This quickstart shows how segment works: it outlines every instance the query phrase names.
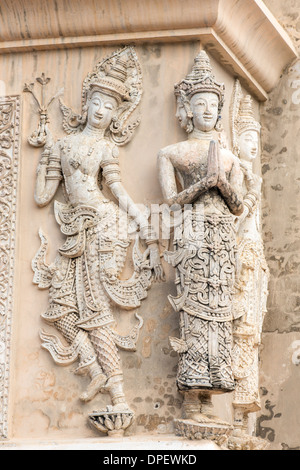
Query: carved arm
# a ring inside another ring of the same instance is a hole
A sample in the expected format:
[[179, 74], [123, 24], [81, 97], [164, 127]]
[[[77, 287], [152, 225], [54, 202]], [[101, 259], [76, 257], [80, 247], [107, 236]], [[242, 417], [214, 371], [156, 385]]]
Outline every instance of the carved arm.
[[244, 197], [244, 201], [245, 211], [247, 211], [247, 215], [253, 213], [260, 199], [261, 185], [262, 181], [260, 177], [248, 170], [244, 167], [241, 161], [241, 167], [245, 177], [247, 189], [247, 193]]
[[150, 258], [150, 266], [154, 272], [154, 280], [164, 280], [164, 272], [160, 260], [160, 256], [158, 246], [158, 236], [152, 231], [147, 219], [130, 197], [121, 182], [117, 150], [115, 147], [112, 153], [107, 155], [102, 164], [103, 170], [103, 174], [110, 189], [118, 201], [121, 208], [131, 217], [135, 220], [140, 229], [142, 238], [144, 239], [149, 248]]
[[174, 204], [182, 205], [191, 203], [203, 193], [216, 186], [218, 179], [218, 162], [216, 150], [216, 141], [211, 141], [208, 156], [208, 167], [207, 176], [202, 179], [188, 188], [178, 193], [177, 190], [174, 167], [169, 157], [161, 152], [158, 156], [158, 163], [159, 177], [164, 198], [164, 199], [170, 206]]
[[219, 178], [218, 176], [217, 186], [232, 214], [238, 216], [242, 214], [244, 209], [243, 200], [241, 196], [241, 189], [242, 173], [239, 167], [236, 162], [234, 162], [231, 171], [230, 177], [230, 181], [227, 180], [222, 157], [220, 152], [218, 148], [219, 162]]

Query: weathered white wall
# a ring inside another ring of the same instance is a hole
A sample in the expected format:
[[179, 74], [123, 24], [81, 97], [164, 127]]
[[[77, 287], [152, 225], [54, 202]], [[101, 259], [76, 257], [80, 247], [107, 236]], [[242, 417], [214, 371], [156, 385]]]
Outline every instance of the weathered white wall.
[[[300, 363], [298, 357], [300, 353], [300, 177], [300, 157], [299, 148], [300, 126], [300, 61], [296, 61], [283, 74], [277, 86], [270, 95], [268, 100], [261, 108], [263, 131], [262, 171], [264, 180], [263, 191], [263, 232], [267, 260], [271, 271], [268, 311], [264, 326], [264, 332], [261, 356], [261, 390], [263, 398], [263, 408], [258, 423], [258, 430], [261, 436], [267, 438], [271, 443], [271, 449], [300, 449], [300, 409], [299, 405]], [[300, 28], [298, 0], [265, 0], [266, 5], [290, 35], [299, 51]]]

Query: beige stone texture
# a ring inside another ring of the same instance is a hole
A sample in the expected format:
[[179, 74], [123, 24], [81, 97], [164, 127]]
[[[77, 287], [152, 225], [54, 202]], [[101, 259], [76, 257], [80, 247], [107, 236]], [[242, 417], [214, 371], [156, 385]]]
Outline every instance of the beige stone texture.
[[[107, 404], [105, 394], [87, 405], [77, 399], [89, 379], [73, 375], [73, 366], [61, 368], [55, 365], [47, 351], [40, 349], [39, 328], [51, 329], [42, 322], [39, 315], [47, 308], [48, 291], [39, 291], [32, 281], [31, 261], [39, 247], [38, 231], [41, 226], [51, 241], [48, 261], [52, 261], [63, 240], [53, 214], [53, 202], [41, 210], [34, 202], [35, 175], [41, 151], [30, 146], [26, 139], [38, 125], [38, 110], [30, 94], [23, 92], [23, 84], [33, 82], [43, 72], [52, 79], [45, 89], [48, 97], [52, 96], [64, 86], [63, 102], [79, 113], [82, 81], [95, 64], [123, 43], [127, 33], [136, 33], [130, 39], [137, 42], [136, 50], [142, 67], [144, 91], [140, 108], [142, 120], [132, 141], [119, 151], [123, 184], [134, 201], [141, 204], [159, 204], [162, 200], [157, 173], [156, 160], [159, 149], [186, 138], [175, 117], [175, 101], [172, 87], [187, 74], [201, 46], [212, 50], [211, 60], [215, 76], [226, 85], [226, 99], [223, 116], [225, 130], [229, 133], [229, 106], [236, 72], [244, 80], [245, 90], [250, 90], [262, 101], [279, 78], [282, 69], [274, 67], [276, 52], [281, 51], [279, 65], [283, 67], [296, 57], [291, 42], [272, 16], [268, 16], [268, 28], [273, 52], [264, 48], [257, 68], [254, 63], [259, 34], [249, 48], [251, 52], [245, 63], [241, 62], [247, 50], [246, 36], [242, 47], [231, 48], [235, 38], [226, 41], [210, 31], [206, 39], [200, 29], [207, 25], [220, 33], [222, 23], [229, 34], [230, 18], [224, 14], [223, 21], [216, 22], [216, 14], [224, 11], [224, 1], [204, 1], [208, 17], [193, 25], [195, 2], [187, 2], [187, 9], [178, 9], [178, 2], [161, 2], [157, 16], [151, 16], [150, 28], [140, 21], [145, 18], [143, 11], [133, 9], [135, 22], [123, 14], [116, 2], [111, 2], [111, 16], [118, 25], [106, 21], [108, 0], [103, 2], [101, 21], [96, 25], [96, 2], [86, 1], [87, 13], [79, 21], [70, 13], [71, 3], [75, 13], [81, 2], [66, 1], [64, 15], [59, 15], [54, 2], [31, 2], [17, 0], [11, 4], [15, 27], [11, 27], [3, 10], [0, 23], [0, 67], [1, 95], [22, 94], [21, 122], [22, 128], [18, 195], [17, 230], [9, 399], [9, 440], [21, 442], [27, 438], [31, 442], [67, 439], [106, 439], [88, 425], [87, 413]], [[261, 358], [263, 409], [258, 419], [259, 434], [269, 440], [274, 448], [300, 448], [299, 436], [300, 418], [297, 394], [299, 367], [295, 353], [300, 346], [298, 311], [300, 303], [299, 267], [299, 211], [296, 198], [299, 191], [296, 136], [299, 132], [297, 93], [300, 69], [297, 65], [285, 72], [265, 104], [261, 105], [263, 132], [262, 170], [264, 181], [263, 227], [267, 258], [271, 271], [269, 310], [265, 323]], [[181, 416], [182, 398], [175, 387], [177, 356], [170, 348], [168, 337], [178, 335], [178, 320], [167, 299], [168, 294], [174, 294], [173, 272], [165, 262], [166, 283], [154, 284], [140, 310], [144, 323], [135, 353], [121, 352], [124, 374], [125, 390], [131, 408], [135, 411], [136, 420], [127, 433], [130, 438], [136, 434], [151, 435], [173, 434], [173, 418]], [[265, 4], [296, 39], [300, 33], [297, 21], [297, 1], [266, 0]], [[57, 100], [50, 109], [50, 128], [56, 138], [63, 136], [62, 117]], [[232, 420], [231, 396], [214, 397], [215, 411], [223, 419]], [[134, 312], [116, 311], [120, 333], [127, 333], [134, 322]], [[257, 15], [266, 15], [262, 1], [247, 0], [248, 8], [251, 3]], [[177, 23], [177, 36], [170, 39], [170, 30]], [[104, 24], [108, 29], [103, 32], [111, 38], [98, 37]], [[259, 103], [256, 99], [255, 110], [259, 120]], [[260, 162], [256, 162], [255, 171], [260, 172]], [[27, 11], [28, 15], [18, 15], [17, 11]], [[64, 200], [61, 190], [56, 199]], [[274, 77], [266, 84], [266, 75]], [[40, 24], [36, 18], [45, 19]]]
[[[84, 438], [97, 436], [97, 431], [91, 428], [87, 421], [87, 413], [109, 404], [108, 397], [100, 395], [92, 403], [82, 404], [78, 397], [89, 380], [72, 374], [75, 365], [61, 368], [55, 365], [49, 353], [41, 349], [39, 335], [40, 328], [52, 331], [40, 318], [40, 314], [47, 308], [48, 292], [39, 290], [32, 282], [31, 261], [39, 247], [38, 231], [40, 226], [50, 239], [49, 262], [53, 261], [57, 250], [63, 240], [53, 214], [53, 203], [41, 209], [36, 206], [34, 199], [35, 172], [41, 151], [28, 145], [27, 138], [37, 126], [38, 121], [37, 108], [30, 94], [24, 93], [22, 97], [22, 137], [20, 171], [17, 258], [15, 278], [15, 306], [13, 324], [13, 347], [10, 410], [10, 438]], [[120, 162], [123, 184], [135, 202], [141, 204], [161, 203], [162, 199], [157, 174], [156, 161], [159, 148], [186, 138], [175, 117], [174, 83], [185, 76], [200, 48], [199, 42], [180, 43], [137, 46], [136, 50], [142, 67], [144, 92], [140, 109], [142, 120], [134, 138], [126, 147], [120, 148]], [[174, 294], [173, 273], [164, 262], [167, 278], [165, 283], [154, 284], [140, 310], [144, 320], [136, 353], [121, 352], [124, 374], [125, 390], [130, 406], [136, 414], [135, 422], [128, 430], [129, 435], [136, 433], [170, 433], [173, 429], [173, 418], [181, 416], [182, 397], [178, 394], [175, 381], [176, 377], [177, 355], [171, 350], [168, 337], [178, 335], [178, 319], [167, 299], [169, 292]], [[82, 81], [97, 61], [115, 49], [99, 47], [32, 53], [17, 53], [12, 56], [3, 55], [2, 78], [7, 85], [6, 93], [21, 93], [24, 82], [32, 82], [43, 72], [52, 79], [45, 91], [51, 96], [64, 86], [63, 102], [79, 113]], [[214, 71], [219, 80], [225, 82], [227, 98], [224, 113], [224, 123], [229, 131], [228, 119], [230, 98], [234, 80], [216, 61], [212, 60]], [[62, 116], [56, 101], [50, 109], [50, 128], [56, 138], [64, 135], [62, 128]], [[134, 312], [116, 312], [120, 333], [128, 333], [134, 322]], [[223, 397], [229, 404], [224, 410], [223, 400], [216, 396], [216, 407], [224, 418], [231, 419], [230, 397]], [[61, 190], [56, 199], [64, 200]]]
[[[299, 342], [300, 338], [299, 319], [299, 247], [299, 177], [299, 137], [300, 133], [299, 114], [300, 64], [298, 60], [285, 70], [278, 84], [269, 95], [269, 99], [261, 108], [262, 136], [262, 170], [264, 182], [263, 189], [263, 232], [266, 256], [271, 272], [268, 312], [264, 325], [263, 347], [261, 353], [261, 388], [263, 399], [263, 407], [258, 422], [259, 435], [268, 437], [273, 449], [300, 449], [299, 431], [300, 425], [299, 400]], [[266, 0], [265, 3], [290, 35], [299, 52], [300, 25], [299, 20], [299, 1], [288, 0], [284, 2], [280, 0]]]

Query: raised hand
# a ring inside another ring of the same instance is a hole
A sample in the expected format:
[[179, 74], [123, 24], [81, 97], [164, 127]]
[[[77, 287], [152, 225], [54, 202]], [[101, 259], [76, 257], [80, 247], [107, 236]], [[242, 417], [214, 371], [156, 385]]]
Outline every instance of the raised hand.
[[219, 167], [219, 153], [218, 144], [216, 141], [212, 140], [210, 143], [210, 145], [208, 153], [208, 157], [207, 178], [207, 183], [208, 187], [212, 187], [216, 186], [218, 181]]

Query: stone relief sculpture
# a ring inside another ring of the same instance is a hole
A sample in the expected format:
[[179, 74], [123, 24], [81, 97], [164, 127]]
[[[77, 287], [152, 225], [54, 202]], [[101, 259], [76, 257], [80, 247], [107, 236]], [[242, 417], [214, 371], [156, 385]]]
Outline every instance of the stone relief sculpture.
[[234, 417], [234, 431], [231, 440], [231, 446], [241, 448], [264, 448], [267, 443], [254, 437], [248, 435], [248, 414], [260, 410], [259, 385], [259, 358], [258, 354], [264, 317], [267, 309], [266, 305], [268, 293], [268, 286], [269, 270], [265, 259], [260, 227], [261, 178], [253, 172], [253, 162], [258, 157], [259, 147], [260, 125], [255, 119], [252, 104], [252, 99], [249, 95], [243, 96], [240, 84], [236, 80], [231, 110], [231, 115], [233, 150], [240, 160], [240, 164], [243, 175], [243, 194], [244, 210], [237, 222], [238, 259], [233, 312], [234, 316], [233, 329], [234, 346], [233, 351], [233, 371], [236, 383], [236, 387], [233, 395]]
[[[41, 208], [49, 203], [54, 196], [60, 183], [63, 181], [66, 203], [54, 202], [55, 217], [66, 240], [53, 264], [48, 265], [45, 258], [48, 243], [44, 234], [40, 231], [41, 247], [33, 261], [34, 282], [40, 288], [49, 290], [49, 307], [42, 317], [57, 328], [69, 345], [64, 346], [59, 337], [42, 331], [41, 336], [44, 348], [49, 350], [55, 362], [60, 365], [67, 365], [78, 360], [77, 373], [89, 375], [90, 383], [81, 396], [82, 401], [90, 401], [98, 392], [110, 394], [111, 404], [106, 409], [91, 413], [89, 417], [98, 430], [111, 434], [123, 432], [131, 423], [134, 413], [129, 409], [123, 389], [123, 374], [118, 349], [135, 350], [139, 330], [143, 320], [137, 315], [138, 323], [127, 337], [120, 336], [114, 326], [113, 304], [125, 309], [138, 308], [145, 297], [153, 279], [163, 279], [163, 274], [157, 242], [145, 216], [140, 212], [122, 185], [118, 157], [118, 146], [126, 144], [130, 140], [139, 121], [127, 124], [129, 118], [138, 105], [142, 94], [142, 78], [140, 66], [134, 49], [127, 46], [100, 62], [83, 82], [82, 95], [82, 114], [76, 114], [61, 102], [64, 129], [68, 135], [54, 142], [49, 132], [37, 171], [35, 201]], [[133, 261], [134, 271], [130, 279], [124, 280], [120, 278], [125, 264], [127, 251], [131, 241], [130, 231], [135, 225], [139, 228], [133, 249]], [[120, 206], [106, 198], [100, 188], [101, 183], [106, 184]], [[145, 241], [147, 248], [143, 253], [139, 243], [139, 237]]]
[[20, 154], [20, 120], [21, 100], [19, 95], [12, 96], [1, 96], [0, 99], [0, 257], [1, 261], [0, 276], [0, 436], [2, 440], [8, 438], [8, 428], [9, 416], [8, 412], [10, 373], [11, 343], [11, 335], [13, 308], [15, 251], [16, 235], [16, 226], [17, 194]]
[[167, 146], [160, 151], [158, 157], [159, 178], [164, 198], [168, 204], [184, 212], [184, 229], [174, 234], [174, 251], [165, 252], [165, 258], [176, 270], [176, 280], [177, 296], [168, 296], [172, 306], [179, 314], [180, 338], [170, 338], [171, 344], [179, 356], [177, 384], [184, 397], [184, 417], [175, 422], [176, 434], [192, 438], [224, 439], [231, 427], [212, 414], [212, 394], [233, 391], [235, 386], [232, 361], [232, 350], [233, 293], [235, 282], [236, 231], [234, 225], [234, 218], [243, 212], [242, 185], [243, 176], [238, 159], [233, 153], [220, 147], [214, 137], [214, 131], [219, 120], [224, 100], [224, 85], [216, 82], [209, 59], [204, 50], [195, 59], [191, 74], [174, 86], [177, 103], [177, 116], [181, 125], [188, 132], [188, 140]]

